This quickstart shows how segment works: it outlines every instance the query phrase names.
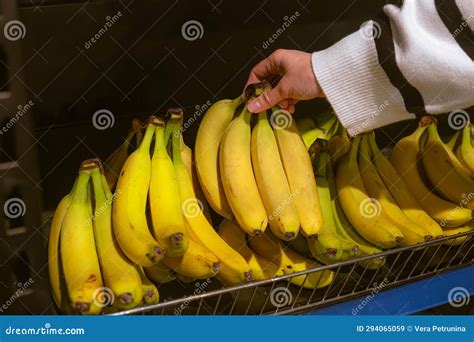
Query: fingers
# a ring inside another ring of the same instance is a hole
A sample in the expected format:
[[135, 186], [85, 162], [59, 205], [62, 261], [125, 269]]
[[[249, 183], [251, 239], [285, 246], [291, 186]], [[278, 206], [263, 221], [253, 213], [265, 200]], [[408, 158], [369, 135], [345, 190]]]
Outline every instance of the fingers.
[[248, 105], [248, 110], [254, 113], [258, 113], [267, 110], [276, 105], [280, 103], [285, 97], [281, 89], [280, 84], [277, 87], [267, 91], [251, 101]]
[[248, 79], [244, 88], [245, 89], [249, 84], [258, 83], [280, 74], [282, 73], [282, 50], [277, 50], [269, 56], [258, 63], [251, 71]]

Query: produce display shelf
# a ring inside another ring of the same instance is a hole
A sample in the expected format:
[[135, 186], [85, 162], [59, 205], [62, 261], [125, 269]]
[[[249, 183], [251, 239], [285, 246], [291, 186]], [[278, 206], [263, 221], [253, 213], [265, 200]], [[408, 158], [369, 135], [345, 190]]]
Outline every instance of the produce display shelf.
[[[454, 307], [467, 305], [471, 301], [467, 298], [474, 296], [474, 265], [473, 265], [454, 270], [432, 276], [415, 282], [390, 289], [379, 293], [374, 297], [362, 297], [312, 311], [307, 313], [309, 315], [406, 315], [415, 314], [425, 310], [452, 302]], [[361, 310], [356, 309], [361, 305]]]
[[[377, 254], [284, 275], [275, 278], [228, 287], [222, 287], [217, 280], [204, 280], [193, 282], [180, 298], [175, 299], [167, 297], [167, 289], [171, 293], [176, 292], [176, 283], [165, 284], [160, 287], [161, 298], [166, 300], [156, 304], [114, 313], [112, 315], [144, 314], [165, 315], [277, 315], [284, 314], [323, 313], [324, 308], [336, 310], [336, 304], [348, 303], [352, 300], [370, 295], [387, 293], [391, 301], [397, 300], [393, 294], [399, 295], [409, 288], [414, 297], [418, 291], [419, 298], [427, 294], [428, 289], [407, 287], [435, 281], [439, 278], [447, 279], [443, 286], [434, 283], [432, 291], [438, 291], [441, 296], [447, 297], [451, 284], [454, 288], [460, 277], [465, 278], [460, 286], [464, 286], [467, 279], [472, 280], [474, 271], [472, 265], [474, 258], [474, 230], [463, 233], [437, 239], [412, 246], [393, 249]], [[317, 280], [314, 288], [305, 288], [308, 279], [316, 277], [319, 271], [322, 279], [332, 271], [334, 279], [326, 286], [320, 287]], [[374, 269], [369, 269], [368, 262], [373, 259], [382, 260], [386, 260]], [[435, 306], [439, 302], [433, 294], [428, 305]], [[467, 288], [472, 292], [472, 284]], [[299, 280], [299, 285], [293, 284]], [[458, 275], [453, 279], [452, 274]]]

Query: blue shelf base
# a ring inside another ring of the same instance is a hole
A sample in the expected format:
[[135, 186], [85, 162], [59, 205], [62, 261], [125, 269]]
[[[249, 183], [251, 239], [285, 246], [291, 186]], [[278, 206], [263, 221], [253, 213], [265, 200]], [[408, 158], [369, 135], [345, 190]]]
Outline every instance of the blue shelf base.
[[405, 285], [382, 291], [377, 293], [369, 294], [365, 296], [309, 312], [308, 315], [407, 315], [412, 314], [451, 302], [455, 305], [461, 306], [474, 305], [474, 298], [468, 298], [474, 295], [474, 266], [466, 267], [443, 273]]

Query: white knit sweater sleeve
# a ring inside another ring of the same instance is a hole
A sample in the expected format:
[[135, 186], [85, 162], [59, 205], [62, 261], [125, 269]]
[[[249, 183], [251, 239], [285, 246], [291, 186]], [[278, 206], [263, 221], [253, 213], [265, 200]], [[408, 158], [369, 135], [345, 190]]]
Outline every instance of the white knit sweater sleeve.
[[393, 5], [386, 5], [378, 18], [362, 24], [359, 30], [346, 37], [327, 49], [313, 53], [312, 62], [314, 72], [319, 83], [343, 125], [348, 129], [350, 135], [354, 135], [398, 121], [414, 118], [419, 115], [444, 113], [469, 107], [474, 105], [474, 0], [405, 0], [400, 8]]

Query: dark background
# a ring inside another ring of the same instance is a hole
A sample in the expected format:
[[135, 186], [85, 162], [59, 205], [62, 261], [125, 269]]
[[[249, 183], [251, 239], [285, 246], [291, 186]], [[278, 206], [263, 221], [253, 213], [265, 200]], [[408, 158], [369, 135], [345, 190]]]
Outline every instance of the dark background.
[[[20, 17], [27, 30], [23, 43], [25, 83], [28, 96], [35, 103], [33, 111], [40, 163], [41, 181], [45, 209], [53, 209], [63, 195], [68, 192], [80, 161], [96, 154], [104, 159], [121, 143], [128, 130], [131, 117], [145, 118], [150, 114], [164, 111], [171, 106], [183, 106], [191, 116], [196, 106], [226, 98], [233, 98], [239, 95], [252, 66], [278, 48], [298, 49], [310, 52], [326, 48], [344, 36], [358, 29], [361, 23], [375, 16], [386, 1], [324, 1], [308, 0], [286, 1], [225, 1], [219, 0], [187, 1], [139, 0], [95, 1], [38, 1], [22, 1]], [[92, 116], [98, 109], [108, 109], [115, 115], [114, 127], [103, 131], [95, 129], [92, 123]], [[189, 20], [198, 20], [204, 28], [202, 39], [186, 41], [181, 34], [181, 26]], [[118, 11], [122, 12], [120, 19], [88, 50], [84, 44], [104, 26], [107, 16], [113, 16]], [[297, 10], [301, 15], [267, 50], [262, 44]], [[298, 105], [297, 115], [314, 115], [328, 105], [323, 99]], [[198, 125], [194, 124], [184, 133], [187, 143], [192, 146]]]

